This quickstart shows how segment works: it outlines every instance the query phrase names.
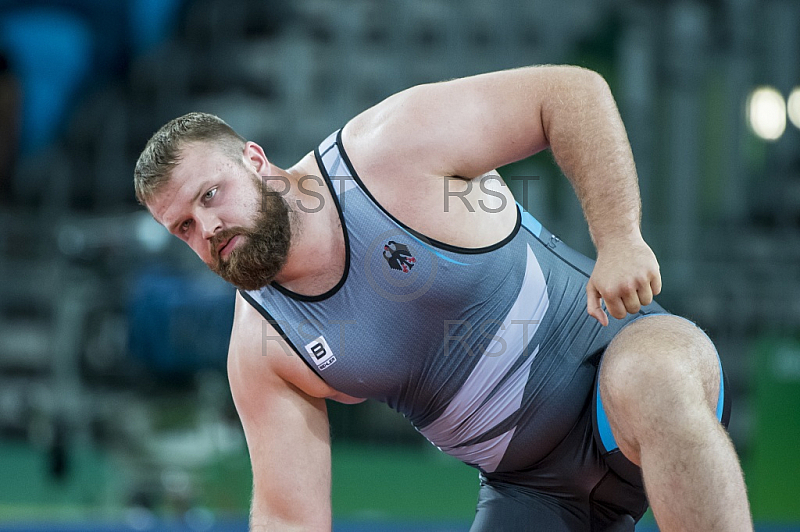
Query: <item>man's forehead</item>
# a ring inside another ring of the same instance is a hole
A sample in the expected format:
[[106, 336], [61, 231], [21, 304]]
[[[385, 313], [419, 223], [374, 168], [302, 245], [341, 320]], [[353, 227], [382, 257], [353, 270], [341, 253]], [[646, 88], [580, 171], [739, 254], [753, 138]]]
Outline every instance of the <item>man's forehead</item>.
[[183, 143], [178, 151], [178, 155], [175, 166], [172, 170], [173, 175], [180, 168], [192, 167], [205, 164], [211, 160], [217, 159], [219, 155], [219, 149], [212, 143], [201, 141], [190, 141]]
[[201, 142], [191, 142], [181, 147], [175, 164], [170, 170], [167, 181], [163, 185], [165, 191], [174, 193], [207, 179], [219, 170], [224, 159], [216, 148], [209, 143]]
[[170, 173], [174, 176], [178, 176], [182, 174], [189, 174], [196, 179], [199, 177], [210, 175], [212, 173], [221, 171], [225, 167], [231, 166], [234, 161], [230, 154], [221, 146], [216, 143], [201, 141], [188, 142], [181, 147], [176, 165]]

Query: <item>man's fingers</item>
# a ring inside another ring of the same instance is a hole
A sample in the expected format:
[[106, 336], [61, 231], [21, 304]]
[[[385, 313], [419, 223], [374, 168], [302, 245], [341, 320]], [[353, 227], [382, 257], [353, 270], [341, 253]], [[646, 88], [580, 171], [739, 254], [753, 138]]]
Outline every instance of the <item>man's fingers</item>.
[[660, 272], [657, 272], [651, 281], [650, 285], [653, 296], [658, 295], [661, 291], [662, 287], [662, 283], [661, 279]]
[[603, 299], [610, 315], [617, 319], [622, 319], [626, 317], [627, 313], [626, 306], [621, 297], [617, 296], [615, 297], [607, 296]]
[[646, 306], [653, 302], [653, 295], [651, 285], [647, 284], [640, 287], [637, 291], [639, 301], [642, 306]]
[[[626, 290], [624, 294], [621, 299], [622, 303], [623, 303], [626, 314], [634, 314], [640, 311], [641, 305], [639, 295], [637, 291], [633, 290]], [[623, 314], [622, 318], [626, 317]]]
[[596, 319], [601, 325], [606, 326], [608, 325], [608, 318], [602, 307], [602, 300], [601, 295], [590, 280], [586, 287], [587, 297], [587, 310], [588, 314]]
[[611, 284], [602, 284], [606, 288], [597, 287], [595, 277], [590, 278], [586, 286], [587, 296], [587, 312], [602, 324], [607, 325], [609, 315], [617, 319], [624, 319], [630, 314], [636, 314], [644, 306], [650, 305], [655, 297], [661, 290], [661, 279], [660, 274], [656, 268], [652, 276], [640, 277], [629, 284], [619, 277], [615, 280], [609, 279]]

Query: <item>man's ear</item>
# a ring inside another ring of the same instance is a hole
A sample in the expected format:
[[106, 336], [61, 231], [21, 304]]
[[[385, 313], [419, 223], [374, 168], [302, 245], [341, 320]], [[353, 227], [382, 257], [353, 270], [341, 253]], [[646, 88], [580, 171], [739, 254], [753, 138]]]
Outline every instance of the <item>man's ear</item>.
[[258, 175], [267, 176], [272, 176], [272, 170], [271, 165], [262, 147], [254, 142], [249, 141], [244, 144], [243, 156], [246, 163], [252, 167]]

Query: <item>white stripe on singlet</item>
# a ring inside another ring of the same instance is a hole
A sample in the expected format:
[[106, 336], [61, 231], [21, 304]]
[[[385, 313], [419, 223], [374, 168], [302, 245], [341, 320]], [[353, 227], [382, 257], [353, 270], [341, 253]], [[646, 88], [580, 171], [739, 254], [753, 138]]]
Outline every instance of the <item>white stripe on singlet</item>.
[[524, 353], [549, 305], [545, 279], [540, 266], [531, 248], [527, 245], [526, 270], [522, 285], [516, 300], [470, 375], [439, 418], [420, 430], [423, 435], [445, 452], [468, 463], [477, 465], [486, 472], [493, 472], [499, 464], [512, 438], [515, 428], [489, 440], [469, 445], [460, 445], [485, 434], [519, 409], [531, 365], [538, 351], [538, 345], [508, 379], [503, 379]]

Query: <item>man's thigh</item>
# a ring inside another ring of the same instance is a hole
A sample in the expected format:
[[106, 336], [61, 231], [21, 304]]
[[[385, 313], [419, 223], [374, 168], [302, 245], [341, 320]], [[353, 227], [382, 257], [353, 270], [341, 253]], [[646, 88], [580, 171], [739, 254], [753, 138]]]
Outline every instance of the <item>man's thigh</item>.
[[642, 516], [647, 506], [643, 488], [625, 481], [610, 469], [600, 455], [592, 423], [591, 401], [589, 401], [573, 428], [557, 447], [544, 458], [525, 470], [487, 474], [483, 474], [476, 518], [471, 532], [495, 530], [589, 531], [626, 530], [633, 531], [634, 522]]

